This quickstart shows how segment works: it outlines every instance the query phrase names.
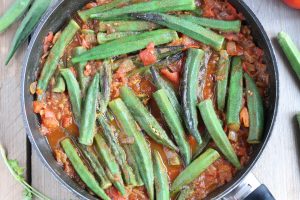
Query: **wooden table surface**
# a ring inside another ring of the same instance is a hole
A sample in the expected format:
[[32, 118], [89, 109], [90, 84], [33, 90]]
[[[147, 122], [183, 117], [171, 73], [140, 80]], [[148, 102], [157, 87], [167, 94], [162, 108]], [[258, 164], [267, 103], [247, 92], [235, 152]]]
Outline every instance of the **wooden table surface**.
[[[279, 73], [280, 77], [280, 93], [279, 110], [276, 123], [274, 127], [272, 136], [265, 150], [253, 170], [253, 172], [261, 182], [268, 186], [268, 187], [277, 200], [300, 200], [300, 136], [294, 116], [300, 109], [300, 87], [299, 82], [290, 69], [286, 61], [278, 47], [278, 43], [274, 39], [278, 32], [282, 30], [288, 32], [300, 48], [300, 11], [294, 10], [287, 7], [279, 0], [244, 0], [252, 9], [262, 23], [272, 41], [278, 62]], [[31, 152], [30, 145], [27, 140], [24, 126], [22, 120], [20, 100], [20, 81], [22, 60], [25, 50], [25, 45], [20, 49], [10, 64], [5, 67], [4, 63], [12, 37], [18, 25], [15, 25], [0, 36], [0, 142], [5, 145], [10, 157], [19, 160], [21, 165], [26, 167], [27, 177], [33, 186], [48, 196], [52, 199], [63, 200], [76, 199], [76, 197], [64, 188], [50, 173], [43, 165], [34, 150]], [[0, 200], [17, 200], [22, 199], [22, 188], [11, 176], [1, 160], [0, 163]], [[1, 5], [0, 10], [0, 14], [15, 0], [0, 0]]]

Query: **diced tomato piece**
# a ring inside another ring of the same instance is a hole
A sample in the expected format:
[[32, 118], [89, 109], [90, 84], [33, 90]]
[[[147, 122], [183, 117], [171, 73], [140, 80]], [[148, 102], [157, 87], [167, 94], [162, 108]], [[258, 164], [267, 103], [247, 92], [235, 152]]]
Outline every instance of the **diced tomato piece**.
[[33, 104], [33, 109], [34, 113], [40, 113], [40, 111], [44, 108], [44, 104], [40, 101], [34, 101]]
[[114, 187], [111, 187], [105, 190], [105, 191], [108, 196], [113, 200], [126, 200], [126, 198], [121, 195], [118, 190]]
[[149, 43], [145, 50], [141, 51], [139, 54], [139, 56], [145, 66], [153, 64], [157, 61], [157, 58], [155, 54], [155, 50], [154, 47], [155, 47], [154, 43]]
[[179, 85], [179, 80], [180, 82], [179, 78], [180, 80], [179, 73], [177, 72], [171, 72], [167, 69], [165, 68], [161, 70], [162, 75], [164, 76], [172, 82], [177, 86]]
[[47, 127], [45, 128], [49, 128], [51, 129], [59, 127], [59, 122], [54, 118], [42, 118], [42, 122], [43, 126]]
[[72, 117], [68, 116], [63, 116], [61, 121], [63, 129], [64, 128], [66, 128], [70, 126], [71, 124], [72, 126]]

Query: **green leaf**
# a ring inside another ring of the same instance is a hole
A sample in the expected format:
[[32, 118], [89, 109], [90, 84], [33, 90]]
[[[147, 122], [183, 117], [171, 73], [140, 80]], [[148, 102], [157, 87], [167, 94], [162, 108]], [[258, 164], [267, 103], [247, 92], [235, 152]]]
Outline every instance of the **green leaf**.
[[29, 185], [26, 181], [24, 177], [24, 168], [22, 168], [17, 160], [12, 160], [8, 159], [4, 148], [0, 142], [0, 153], [3, 160], [8, 169], [12, 175], [24, 188], [23, 195], [23, 199], [26, 200], [31, 200], [33, 197], [34, 194], [38, 199], [46, 200], [50, 200], [50, 199]]
[[33, 198], [32, 191], [28, 189], [24, 189], [23, 194], [23, 200], [32, 200]]
[[16, 160], [8, 160], [8, 162], [13, 171], [15, 172], [17, 176], [24, 178], [24, 168], [20, 167], [19, 162]]

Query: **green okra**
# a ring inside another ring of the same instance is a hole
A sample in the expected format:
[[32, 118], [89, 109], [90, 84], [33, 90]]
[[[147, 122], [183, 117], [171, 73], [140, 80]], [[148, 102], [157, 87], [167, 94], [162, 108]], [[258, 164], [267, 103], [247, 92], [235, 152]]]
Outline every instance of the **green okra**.
[[104, 61], [102, 68], [100, 70], [100, 98], [98, 103], [99, 105], [99, 109], [97, 110], [101, 113], [99, 114], [105, 114], [106, 110], [107, 112], [107, 107], [110, 100], [111, 91], [110, 86], [111, 88], [112, 76], [112, 72], [111, 65], [110, 61]]
[[171, 195], [173, 195], [179, 192], [182, 188], [190, 183], [196, 178], [212, 164], [218, 159], [220, 158], [220, 154], [215, 150], [210, 148], [207, 150], [197, 158], [187, 167], [179, 174], [172, 184], [171, 187], [170, 192], [171, 190]]
[[198, 129], [197, 105], [197, 92], [199, 77], [199, 72], [202, 65], [204, 65], [204, 51], [197, 49], [189, 49], [186, 62], [183, 71], [183, 76], [181, 82], [181, 101], [183, 108], [183, 114], [185, 124], [188, 131], [195, 139], [199, 145], [202, 143], [201, 135]]
[[[40, 19], [52, 1], [53, 0], [41, 0], [37, 1], [34, 1], [31, 6], [29, 10], [19, 26], [16, 32], [12, 41], [11, 45], [7, 58], [5, 62], [5, 65], [7, 65], [17, 50], [27, 39], [34, 30]], [[68, 33], [71, 35], [72, 33], [73, 32]]]
[[[43, 93], [44, 94], [48, 86], [48, 84], [56, 69], [59, 61], [62, 56], [63, 56], [65, 49], [67, 46], [72, 40], [77, 31], [80, 29], [79, 25], [73, 20], [71, 20], [58, 39], [50, 51], [45, 64], [43, 68], [40, 76], [38, 82], [37, 89], [42, 91]], [[37, 2], [39, 1], [34, 1]]]
[[161, 56], [161, 59], [163, 60], [160, 60], [157, 62], [153, 64], [146, 66], [135, 69], [130, 72], [127, 76], [128, 77], [130, 77], [137, 74], [144, 75], [150, 72], [150, 68], [154, 68], [158, 70], [175, 62], [183, 58], [183, 53], [181, 52], [176, 54], [167, 56], [165, 58]]
[[143, 130], [154, 140], [157, 142], [174, 150], [178, 150], [178, 149], [170, 139], [165, 131], [160, 125], [150, 112], [147, 109], [134, 93], [131, 89], [125, 86], [123, 86], [120, 90], [120, 95], [122, 99], [135, 119]]
[[117, 8], [131, 1], [132, 0], [113, 0], [112, 2], [89, 9], [85, 10], [82, 10], [78, 11], [78, 14], [83, 21], [86, 22], [90, 17], [90, 15], [104, 12], [110, 10], [114, 8]]
[[259, 143], [260, 143], [263, 135], [264, 127], [264, 112], [263, 101], [255, 82], [254, 81], [247, 73], [244, 73], [245, 82], [246, 84], [247, 104], [248, 109], [249, 113], [250, 123], [249, 132], [247, 142], [252, 144]]
[[177, 200], [186, 200], [190, 198], [193, 193], [194, 192], [192, 188], [190, 187], [187, 187], [183, 188], [180, 192], [179, 196], [175, 199]]
[[66, 84], [64, 80], [64, 79], [61, 74], [59, 74], [56, 79], [56, 81], [53, 89], [51, 90], [55, 93], [61, 93], [65, 92], [66, 88]]
[[99, 24], [99, 31], [102, 32], [107, 32], [112, 30], [116, 32], [134, 32], [147, 31], [154, 30], [160, 28], [160, 26], [156, 24], [150, 22], [139, 20], [132, 20], [128, 21], [121, 20], [117, 21], [100, 21]]
[[166, 14], [158, 13], [146, 13], [138, 14], [140, 13], [135, 13], [131, 15], [135, 17], [138, 19], [140, 19], [152, 22], [164, 26], [182, 33], [190, 37], [207, 45], [211, 46], [217, 50], [221, 50], [223, 46], [225, 39], [224, 37], [210, 30], [186, 20], [178, 17]]
[[[155, 55], [156, 59], [156, 60], [161, 61], [161, 60], [171, 56], [179, 53], [183, 51], [185, 47], [183, 45], [179, 45], [177, 46], [163, 46], [155, 47], [154, 50], [153, 54]], [[137, 67], [141, 67], [145, 66], [140, 56], [140, 55], [136, 54], [138, 55], [131, 56], [130, 58]]]
[[150, 67], [150, 69], [152, 77], [153, 82], [157, 89], [164, 89], [167, 94], [168, 98], [176, 112], [179, 116], [180, 120], [182, 120], [181, 117], [182, 112], [183, 114], [182, 108], [178, 100], [178, 98], [174, 88], [173, 87], [169, 82], [162, 78], [162, 77], [159, 73], [154, 67]]
[[165, 167], [162, 159], [159, 153], [155, 150], [153, 153], [153, 159], [154, 175], [154, 179], [156, 195], [156, 199], [163, 200], [168, 200], [170, 199], [169, 184], [169, 179], [166, 167]]
[[126, 189], [124, 185], [121, 173], [119, 166], [116, 161], [114, 156], [105, 141], [101, 134], [96, 134], [95, 137], [95, 143], [96, 149], [99, 155], [100, 159], [105, 165], [111, 174], [113, 178], [111, 180], [112, 184], [117, 188], [120, 193], [124, 196], [126, 195]]
[[143, 180], [142, 179], [141, 175], [139, 171], [138, 162], [137, 162], [135, 157], [134, 159], [134, 154], [131, 148], [129, 146], [131, 145], [124, 145], [124, 149], [126, 153], [126, 156], [128, 164], [132, 169], [134, 173], [136, 180], [136, 186], [143, 186], [144, 184]]
[[212, 138], [216, 145], [224, 155], [230, 163], [231, 162], [236, 168], [240, 169], [241, 165], [237, 156], [226, 134], [223, 129], [219, 119], [214, 109], [212, 101], [209, 99], [202, 101], [198, 106], [199, 109], [203, 120], [205, 125], [209, 132]]
[[284, 32], [280, 32], [278, 35], [278, 41], [282, 49], [289, 61], [298, 78], [299, 80], [300, 78], [300, 54], [299, 50], [288, 34]]
[[97, 40], [99, 44], [103, 44], [117, 39], [123, 38], [129, 36], [140, 34], [140, 32], [118, 32], [107, 34], [108, 33], [103, 33], [99, 32], [97, 35]]
[[218, 63], [217, 78], [217, 105], [219, 110], [222, 111], [224, 110], [226, 101], [227, 89], [229, 73], [230, 65], [230, 58], [226, 50], [221, 50], [220, 53], [220, 58]]
[[88, 188], [92, 190], [96, 195], [105, 200], [110, 200], [110, 198], [106, 195], [105, 191], [101, 188], [93, 175], [84, 164], [82, 160], [80, 158], [70, 139], [68, 138], [65, 139], [61, 141], [61, 145], [70, 161], [71, 161], [72, 165], [77, 173], [85, 184], [89, 187]]
[[30, 0], [16, 0], [7, 10], [0, 18], [0, 32], [3, 32], [8, 28], [15, 22], [26, 12], [32, 1]]
[[135, 175], [132, 169], [128, 164], [126, 160], [126, 155], [124, 150], [120, 145], [110, 126], [104, 116], [98, 116], [97, 120], [101, 126], [103, 131], [103, 138], [104, 136], [106, 142], [110, 147], [116, 160], [119, 165], [121, 169], [124, 180], [124, 182], [128, 185], [132, 186], [136, 186], [137, 185], [137, 181], [136, 180]]
[[193, 160], [199, 156], [205, 149], [208, 145], [211, 140], [211, 137], [208, 131], [206, 130], [205, 130], [203, 135], [202, 136], [202, 141], [201, 145], [197, 146], [196, 150], [193, 154], [192, 159]]
[[119, 123], [124, 133], [129, 137], [133, 137], [135, 142], [131, 146], [130, 144], [130, 149], [137, 163], [138, 168], [148, 194], [150, 200], [154, 200], [154, 183], [153, 166], [151, 156], [151, 151], [148, 145], [146, 140], [143, 135], [138, 129], [136, 123], [130, 113], [128, 109], [120, 98], [110, 101], [109, 106]]
[[243, 100], [243, 70], [242, 66], [241, 59], [240, 57], [234, 57], [232, 61], [231, 71], [230, 75], [229, 92], [228, 90], [227, 107], [226, 118], [227, 124], [230, 130], [234, 131], [238, 131], [240, 128], [240, 112], [242, 108]]
[[229, 21], [213, 19], [209, 18], [201, 17], [197, 17], [190, 15], [185, 15], [187, 16], [182, 16], [182, 19], [184, 19], [191, 22], [205, 27], [210, 28], [224, 32], [240, 32], [241, 26], [241, 21], [239, 20], [233, 20]]
[[89, 162], [93, 169], [94, 169], [95, 173], [96, 174], [98, 179], [100, 180], [100, 184], [101, 188], [106, 189], [110, 187], [111, 187], [112, 184], [108, 178], [103, 167], [102, 166], [94, 152], [86, 146], [78, 143], [78, 147], [79, 147], [82, 153]]
[[96, 102], [98, 94], [99, 88], [99, 73], [97, 73], [93, 79], [87, 91], [86, 98], [85, 98], [81, 117], [81, 121], [79, 129], [79, 142], [82, 144], [90, 146], [93, 142], [96, 122]]
[[153, 31], [143, 33], [126, 37], [125, 37], [106, 43], [93, 48], [82, 54], [72, 59], [72, 62], [75, 63], [87, 61], [92, 60], [98, 60], [129, 53], [143, 49], [151, 42], [152, 42], [156, 45], [166, 44], [178, 38], [177, 32], [167, 29], [161, 29]]
[[65, 79], [67, 86], [69, 96], [72, 108], [72, 112], [75, 120], [77, 124], [80, 124], [81, 112], [81, 93], [79, 85], [72, 71], [68, 68], [64, 69], [61, 69], [60, 72], [64, 79]]
[[143, 2], [139, 3], [130, 5], [120, 8], [113, 9], [109, 11], [99, 13], [90, 15], [91, 18], [95, 19], [99, 19], [103, 20], [112, 18], [116, 17], [133, 13], [154, 12], [167, 12], [172, 11], [189, 10], [193, 10], [196, 8], [195, 1], [193, 0], [159, 0], [161, 1], [157, 1]]
[[189, 144], [186, 139], [185, 135], [185, 131], [180, 119], [180, 115], [176, 112], [171, 103], [168, 97], [166, 90], [162, 89], [160, 89], [153, 94], [153, 96], [159, 108], [167, 123], [178, 146], [181, 155], [182, 155], [185, 165], [188, 166], [191, 160], [191, 150]]
[[[85, 76], [84, 74], [85, 68], [87, 64], [87, 62], [82, 62], [74, 65], [76, 71], [78, 76], [78, 80], [83, 96], [85, 96], [86, 90], [90, 81], [90, 77]], [[86, 50], [84, 47], [80, 46], [77, 47], [75, 47], [72, 51], [72, 57], [78, 56], [79, 55], [87, 51]]]

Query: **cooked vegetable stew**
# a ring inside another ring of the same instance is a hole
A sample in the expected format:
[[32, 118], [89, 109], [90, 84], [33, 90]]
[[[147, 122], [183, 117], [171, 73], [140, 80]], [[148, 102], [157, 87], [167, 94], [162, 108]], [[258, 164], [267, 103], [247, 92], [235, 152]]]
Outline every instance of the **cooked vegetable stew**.
[[264, 107], [267, 101], [268, 76], [264, 62], [264, 52], [254, 43], [249, 27], [243, 22], [244, 16], [225, 0], [163, 0], [157, 1], [103, 0], [89, 3], [72, 18], [65, 28], [55, 34], [51, 32], [45, 37], [40, 71], [37, 82], [32, 83], [30, 89], [36, 99], [33, 103], [33, 110], [39, 117], [41, 124], [41, 134], [45, 135], [57, 161], [68, 175], [83, 188], [101, 199], [141, 199], [202, 199], [215, 189], [231, 181], [237, 171], [246, 166], [252, 154], [252, 145], [258, 143], [262, 140], [264, 128]]

